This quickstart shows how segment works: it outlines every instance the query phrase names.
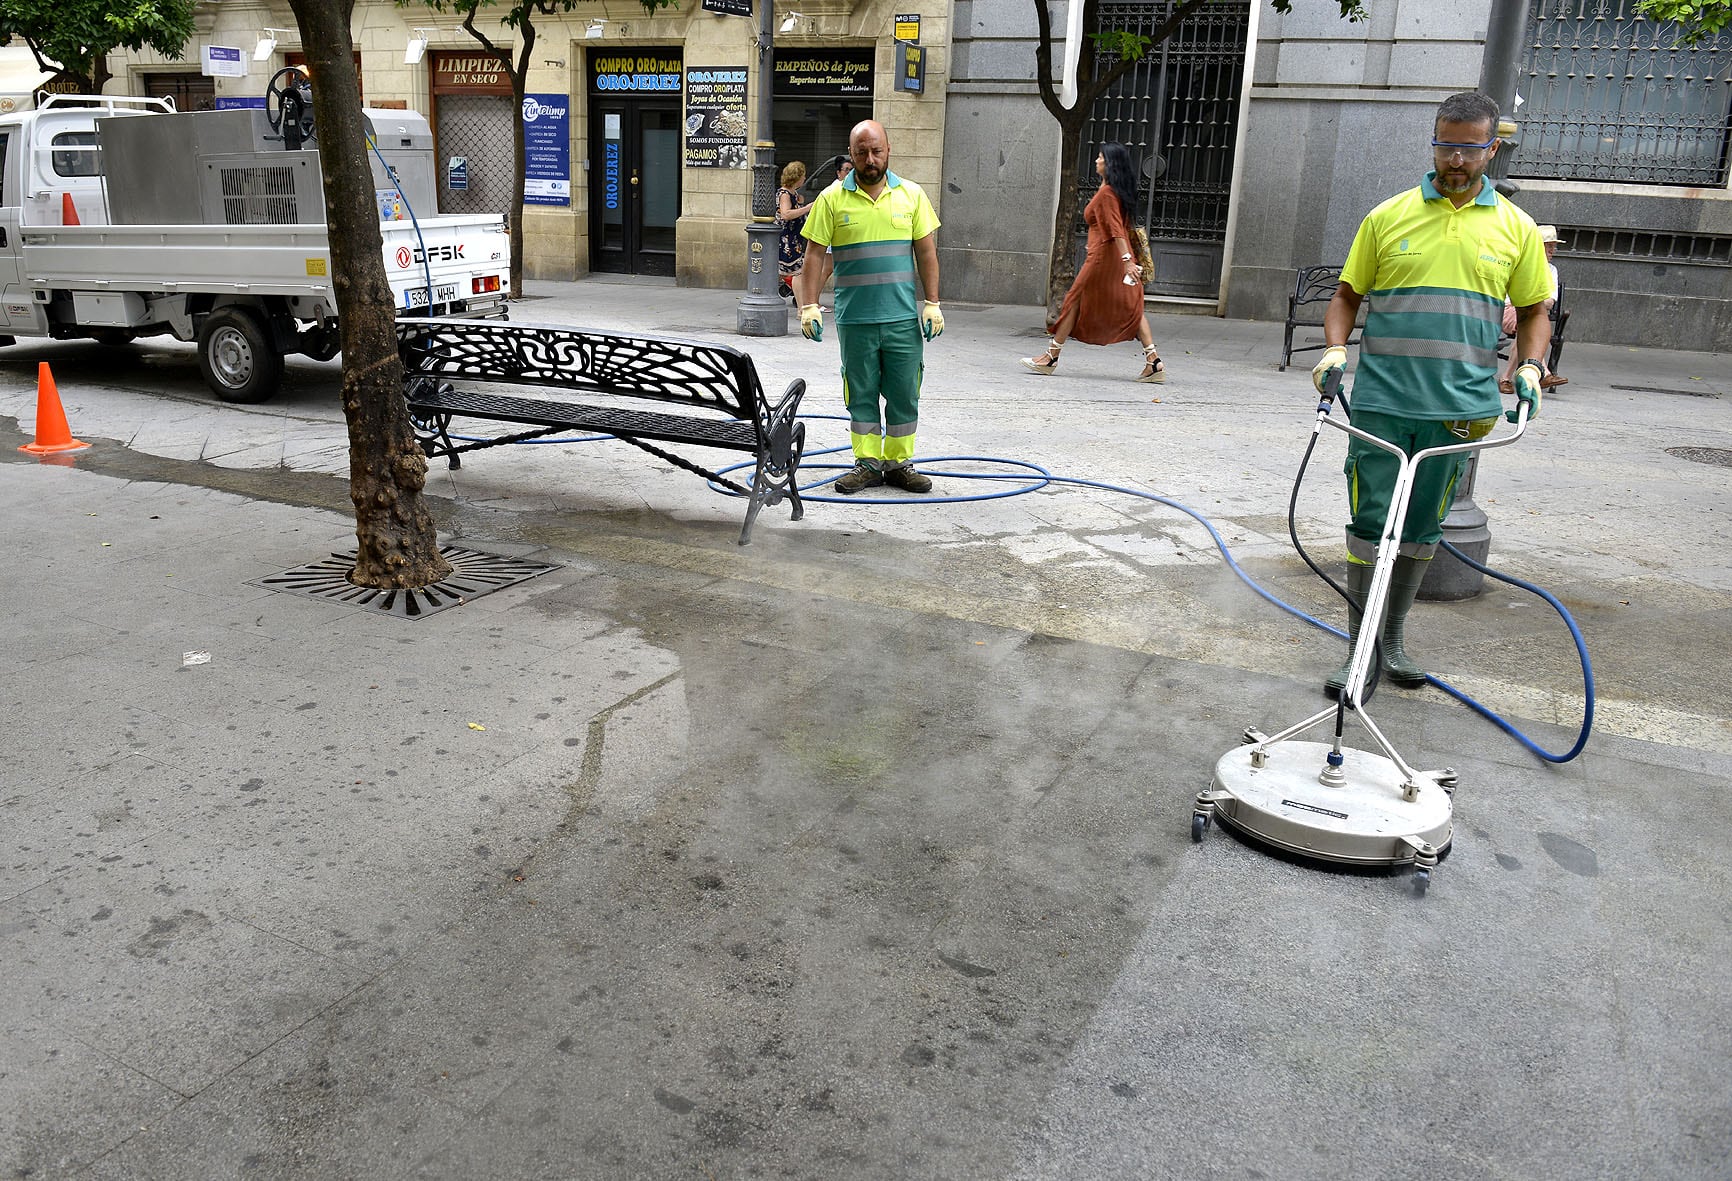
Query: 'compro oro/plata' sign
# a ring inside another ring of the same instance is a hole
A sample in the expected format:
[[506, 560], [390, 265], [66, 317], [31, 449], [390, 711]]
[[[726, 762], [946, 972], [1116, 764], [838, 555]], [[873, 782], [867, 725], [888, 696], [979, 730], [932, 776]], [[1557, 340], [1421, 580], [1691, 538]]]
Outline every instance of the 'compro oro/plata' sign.
[[774, 95], [778, 97], [805, 98], [871, 97], [873, 93], [873, 66], [875, 50], [870, 47], [794, 52], [776, 52], [773, 63]]
[[662, 93], [679, 94], [682, 90], [682, 57], [651, 53], [596, 54], [590, 58], [590, 88], [593, 93]]

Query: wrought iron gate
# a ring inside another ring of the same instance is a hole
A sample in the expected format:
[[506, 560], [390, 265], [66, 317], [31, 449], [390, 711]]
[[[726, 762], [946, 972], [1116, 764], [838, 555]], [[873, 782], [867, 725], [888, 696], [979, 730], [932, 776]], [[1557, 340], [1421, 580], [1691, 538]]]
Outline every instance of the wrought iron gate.
[[[1099, 186], [1092, 166], [1101, 141], [1118, 141], [1128, 148], [1139, 168], [1138, 200], [1156, 263], [1156, 276], [1147, 288], [1157, 294], [1215, 298], [1219, 289], [1252, 0], [1232, 0], [1204, 5], [1096, 102], [1079, 149], [1083, 204]], [[1148, 35], [1171, 15], [1178, 0], [1101, 3], [1101, 27]], [[1116, 59], [1097, 54], [1096, 77], [1110, 69]]]

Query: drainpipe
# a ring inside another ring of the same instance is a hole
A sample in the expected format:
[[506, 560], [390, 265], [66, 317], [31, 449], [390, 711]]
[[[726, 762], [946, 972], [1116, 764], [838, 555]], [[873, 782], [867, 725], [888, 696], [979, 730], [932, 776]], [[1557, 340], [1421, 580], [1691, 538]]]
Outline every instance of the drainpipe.
[[[1518, 128], [1513, 121], [1518, 72], [1527, 22], [1529, 0], [1491, 0], [1478, 90], [1496, 101], [1501, 113], [1497, 134], [1506, 141], [1487, 169], [1487, 177], [1503, 197], [1513, 197], [1520, 186], [1506, 178]], [[1486, 513], [1472, 500], [1481, 451], [1469, 456], [1443, 524], [1443, 539], [1483, 565], [1489, 556], [1491, 534]], [[1452, 601], [1474, 597], [1483, 591], [1484, 576], [1440, 548], [1428, 569], [1417, 595], [1425, 600]]]

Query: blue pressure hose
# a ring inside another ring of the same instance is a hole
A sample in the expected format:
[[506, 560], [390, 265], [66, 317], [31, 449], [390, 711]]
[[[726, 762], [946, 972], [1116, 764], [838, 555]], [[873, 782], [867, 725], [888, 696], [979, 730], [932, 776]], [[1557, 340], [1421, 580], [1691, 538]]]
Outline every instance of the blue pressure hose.
[[[924, 474], [947, 479], [1018, 482], [1017, 487], [971, 495], [875, 497], [865, 500], [850, 496], [809, 494], [807, 488], [820, 488], [838, 478], [831, 475], [800, 488], [802, 501], [879, 505], [966, 503], [1017, 496], [1055, 485], [1087, 487], [1152, 501], [1186, 514], [1206, 529], [1229, 569], [1254, 593], [1277, 608], [1344, 641], [1347, 633], [1276, 597], [1251, 578], [1234, 559], [1219, 531], [1205, 515], [1181, 502], [1146, 491], [1083, 478], [1056, 475], [1036, 463], [989, 456], [951, 455], [922, 458]], [[1445, 541], [1444, 548], [1477, 571], [1540, 596], [1558, 612], [1570, 630], [1581, 663], [1585, 690], [1585, 714], [1576, 743], [1562, 755], [1545, 750], [1503, 717], [1440, 678], [1428, 674], [1426, 680], [1498, 726], [1543, 761], [1561, 764], [1575, 759], [1585, 747], [1591, 730], [1595, 707], [1595, 689], [1590, 659], [1579, 627], [1563, 604], [1543, 588], [1483, 566]], [[1023, 472], [997, 473], [950, 471], [930, 466], [943, 463], [982, 463], [1019, 467]], [[607, 434], [574, 438], [540, 438], [522, 441], [534, 444], [571, 443], [611, 440]], [[833, 468], [846, 472], [853, 464], [801, 463], [801, 470]], [[807, 453], [814, 457], [850, 451], [846, 445]], [[844, 415], [802, 415], [800, 419], [847, 421]], [[756, 466], [746, 462], [719, 469], [721, 475]], [[739, 496], [733, 491], [711, 481], [710, 488], [723, 495]], [[479, 437], [452, 435], [452, 439], [482, 441]]]

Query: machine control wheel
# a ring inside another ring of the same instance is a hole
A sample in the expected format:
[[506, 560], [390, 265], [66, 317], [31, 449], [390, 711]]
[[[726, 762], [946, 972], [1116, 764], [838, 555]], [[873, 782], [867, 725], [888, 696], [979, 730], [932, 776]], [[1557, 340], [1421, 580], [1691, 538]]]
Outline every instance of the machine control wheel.
[[1426, 895], [1430, 883], [1431, 873], [1430, 869], [1422, 867], [1416, 869], [1413, 874], [1413, 880], [1412, 887], [1415, 897], [1422, 897]]
[[1208, 816], [1198, 813], [1194, 813], [1192, 818], [1191, 831], [1191, 837], [1194, 843], [1201, 843], [1209, 826], [1210, 820]]

